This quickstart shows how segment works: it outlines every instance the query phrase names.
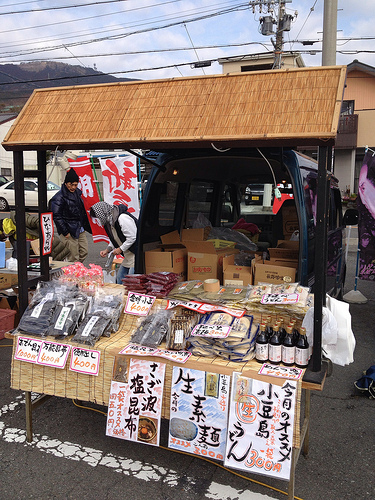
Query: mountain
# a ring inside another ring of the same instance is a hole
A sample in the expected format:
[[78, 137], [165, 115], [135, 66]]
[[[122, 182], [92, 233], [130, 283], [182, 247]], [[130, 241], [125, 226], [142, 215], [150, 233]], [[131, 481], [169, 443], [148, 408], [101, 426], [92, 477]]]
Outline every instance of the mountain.
[[34, 89], [76, 85], [108, 83], [126, 81], [134, 81], [134, 79], [124, 78], [117, 78], [113, 76], [105, 74], [91, 68], [51, 61], [49, 62], [34, 62], [15, 64], [4, 64], [0, 65], [0, 112], [18, 112], [23, 106], [32, 93]]

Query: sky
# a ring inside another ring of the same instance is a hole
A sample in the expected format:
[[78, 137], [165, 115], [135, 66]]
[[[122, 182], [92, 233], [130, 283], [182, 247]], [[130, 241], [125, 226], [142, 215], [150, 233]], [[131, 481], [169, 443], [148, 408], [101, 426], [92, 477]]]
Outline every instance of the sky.
[[[39, 61], [56, 61], [93, 68], [120, 78], [155, 79], [175, 77], [185, 77], [222, 73], [222, 67], [216, 60], [225, 57], [273, 51], [274, 36], [261, 35], [259, 18], [268, 14], [264, 5], [261, 14], [252, 1], [230, 0], [15, 0], [0, 0], [0, 64]], [[351, 0], [338, 0], [337, 30], [337, 64], [349, 64], [355, 59], [375, 67], [375, 17], [374, 0], [362, 0], [358, 3]], [[324, 0], [294, 0], [286, 2], [286, 13], [294, 17], [289, 31], [284, 33], [284, 50], [301, 51], [306, 66], [321, 66], [321, 59]], [[198, 61], [211, 61], [211, 65], [203, 68], [193, 67]], [[278, 17], [278, 3], [274, 7], [274, 18]], [[302, 41], [314, 41], [314, 45], [303, 45]]]

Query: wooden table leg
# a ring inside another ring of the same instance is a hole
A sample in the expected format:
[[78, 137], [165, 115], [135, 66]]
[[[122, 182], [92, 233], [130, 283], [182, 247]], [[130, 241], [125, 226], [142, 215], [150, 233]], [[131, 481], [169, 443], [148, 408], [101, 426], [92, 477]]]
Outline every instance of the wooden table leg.
[[32, 442], [33, 437], [32, 436], [32, 409], [31, 392], [27, 391], [25, 393], [26, 414], [26, 438], [27, 442]]
[[309, 429], [310, 423], [311, 401], [311, 391], [307, 389], [306, 388], [305, 395], [305, 410], [304, 412], [305, 414], [306, 430], [303, 442], [303, 448], [302, 452], [304, 456], [307, 456], [309, 449]]

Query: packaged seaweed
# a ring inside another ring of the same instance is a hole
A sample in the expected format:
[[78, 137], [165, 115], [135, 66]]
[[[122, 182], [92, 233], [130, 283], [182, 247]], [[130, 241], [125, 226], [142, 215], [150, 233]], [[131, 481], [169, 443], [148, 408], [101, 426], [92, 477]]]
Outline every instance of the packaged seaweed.
[[96, 313], [88, 313], [78, 327], [77, 331], [72, 340], [78, 343], [85, 344], [85, 345], [94, 346], [97, 340], [109, 329], [111, 324], [111, 320], [106, 313], [100, 311]]
[[170, 311], [161, 310], [144, 318], [136, 330], [132, 335], [131, 342], [150, 347], [158, 347], [164, 339], [169, 329], [169, 322], [172, 312]]
[[58, 304], [55, 309], [48, 332], [48, 334], [57, 338], [60, 339], [73, 334], [84, 314], [88, 305], [87, 297], [80, 293], [78, 296], [66, 301], [62, 304]]
[[119, 321], [124, 305], [124, 289], [120, 287], [114, 287], [106, 286], [97, 290], [91, 302], [89, 310], [90, 313], [94, 313], [101, 312], [107, 315], [111, 320], [111, 328], [104, 334], [108, 337], [110, 333], [115, 333], [119, 328]]
[[56, 299], [52, 299], [47, 296], [40, 300], [40, 301], [28, 306], [21, 318], [19, 324], [14, 333], [24, 333], [41, 336], [47, 336], [53, 314], [58, 303]]

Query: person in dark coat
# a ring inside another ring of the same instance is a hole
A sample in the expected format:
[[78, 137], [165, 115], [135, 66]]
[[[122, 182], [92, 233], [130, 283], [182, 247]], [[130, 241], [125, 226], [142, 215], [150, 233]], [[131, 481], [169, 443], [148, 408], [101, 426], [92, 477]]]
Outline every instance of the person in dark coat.
[[85, 208], [81, 197], [82, 193], [78, 188], [79, 178], [74, 169], [70, 168], [66, 174], [64, 182], [59, 192], [54, 195], [50, 203], [53, 214], [55, 224], [61, 240], [67, 244], [70, 252], [68, 260], [72, 262], [78, 261], [83, 262], [88, 254], [88, 244], [85, 230], [91, 233], [91, 229]]

